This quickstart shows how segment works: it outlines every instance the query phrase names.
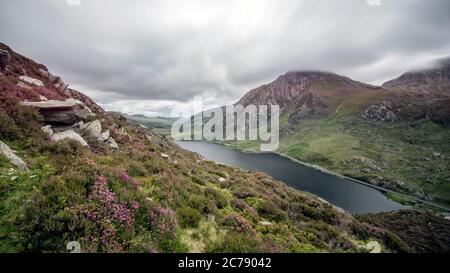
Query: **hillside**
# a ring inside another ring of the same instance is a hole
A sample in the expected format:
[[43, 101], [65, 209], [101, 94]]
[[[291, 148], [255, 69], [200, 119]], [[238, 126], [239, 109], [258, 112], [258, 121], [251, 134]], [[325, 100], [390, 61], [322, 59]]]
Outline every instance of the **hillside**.
[[[279, 77], [271, 83], [249, 91], [235, 104], [279, 104], [282, 111], [280, 121], [281, 142], [278, 151], [302, 161], [351, 177], [427, 200], [450, 205], [450, 128], [450, 118], [449, 61], [444, 59], [436, 68], [423, 71], [408, 72], [399, 78], [378, 87], [365, 84], [329, 72], [289, 72]], [[257, 149], [259, 143], [249, 142], [228, 142], [228, 144], [243, 148]]]
[[159, 133], [160, 134], [166, 135], [170, 134], [172, 123], [177, 120], [177, 118], [163, 117], [150, 117], [143, 115], [134, 115], [122, 114], [124, 117], [132, 121], [134, 121], [145, 126], [150, 128], [155, 132]]
[[[393, 232], [357, 220], [351, 215], [309, 194], [297, 191], [261, 173], [246, 171], [206, 161], [198, 155], [181, 149], [178, 145], [151, 130], [128, 120], [119, 114], [105, 112], [89, 98], [78, 91], [72, 90], [58, 77], [54, 76], [44, 67], [2, 45], [2, 65], [0, 73], [0, 213], [0, 252], [65, 252], [68, 241], [79, 241], [83, 252], [352, 252], [371, 251], [367, 244], [374, 241], [380, 243], [384, 252], [411, 251], [408, 245]], [[444, 225], [448, 225], [448, 221], [439, 216]]]

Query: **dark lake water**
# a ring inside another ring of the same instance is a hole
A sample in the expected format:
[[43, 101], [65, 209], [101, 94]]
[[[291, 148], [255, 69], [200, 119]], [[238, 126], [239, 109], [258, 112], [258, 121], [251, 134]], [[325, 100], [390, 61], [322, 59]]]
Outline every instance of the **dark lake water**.
[[221, 145], [203, 142], [193, 141], [181, 141], [177, 143], [183, 148], [200, 154], [209, 160], [231, 165], [245, 169], [262, 171], [294, 188], [312, 193], [352, 213], [363, 213], [389, 211], [401, 209], [406, 207], [400, 204], [387, 199], [379, 190], [352, 181], [319, 171], [313, 168], [302, 165], [289, 159], [273, 153], [247, 153]]

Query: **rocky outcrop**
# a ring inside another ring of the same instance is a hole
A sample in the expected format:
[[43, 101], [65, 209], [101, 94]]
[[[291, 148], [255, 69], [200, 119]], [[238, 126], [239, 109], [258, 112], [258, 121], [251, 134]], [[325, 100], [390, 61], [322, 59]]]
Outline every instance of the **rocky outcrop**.
[[26, 163], [19, 157], [14, 153], [14, 151], [9, 148], [6, 144], [1, 141], [0, 142], [0, 154], [1, 154], [8, 159], [11, 163], [12, 164], [19, 168], [19, 169], [23, 171], [27, 171], [28, 169]]
[[6, 65], [10, 62], [11, 58], [11, 56], [9, 52], [5, 50], [1, 50], [0, 48], [0, 70], [4, 70], [6, 69]]
[[19, 79], [21, 81], [28, 84], [37, 86], [38, 87], [43, 87], [45, 86], [43, 82], [40, 80], [27, 76], [23, 75], [24, 76], [20, 76]]
[[87, 123], [83, 128], [88, 134], [95, 138], [99, 139], [101, 136], [101, 132], [102, 128], [101, 124], [99, 120], [94, 120], [94, 121]]
[[88, 146], [88, 143], [77, 133], [73, 130], [67, 130], [57, 133], [54, 134], [50, 136], [50, 140], [55, 142], [60, 141], [67, 139], [70, 139], [75, 141], [79, 143], [83, 146]]
[[391, 122], [397, 120], [397, 116], [393, 110], [393, 108], [390, 102], [388, 101], [382, 101], [381, 103], [374, 105], [372, 105], [363, 112], [362, 117], [367, 120], [376, 121], [382, 121]]
[[44, 119], [47, 123], [62, 124], [72, 124], [80, 121], [81, 120], [85, 120], [94, 115], [90, 109], [80, 102], [76, 102], [72, 100], [65, 101], [47, 100], [49, 101], [31, 102], [22, 102], [22, 105], [38, 108]]
[[108, 130], [104, 131], [106, 132], [101, 133], [101, 134], [98, 139], [100, 141], [105, 141], [110, 138], [110, 131]]
[[31, 90], [32, 88], [32, 87], [28, 85], [23, 82], [19, 81], [16, 85], [18, 87], [22, 89]]
[[320, 95], [316, 93], [307, 93], [300, 98], [295, 104], [294, 111], [289, 117], [289, 123], [294, 124], [298, 124], [302, 119], [309, 118], [316, 118], [321, 117], [327, 113], [327, 105]]
[[115, 140], [113, 139], [115, 138], [109, 137], [106, 141], [106, 142], [111, 148], [118, 149], [119, 147]]
[[64, 83], [60, 77], [54, 75], [48, 71], [42, 68], [38, 68], [40, 69], [38, 70], [41, 76], [45, 78], [52, 83], [55, 88], [59, 91], [63, 93], [64, 93], [67, 88], [68, 88], [68, 84]]

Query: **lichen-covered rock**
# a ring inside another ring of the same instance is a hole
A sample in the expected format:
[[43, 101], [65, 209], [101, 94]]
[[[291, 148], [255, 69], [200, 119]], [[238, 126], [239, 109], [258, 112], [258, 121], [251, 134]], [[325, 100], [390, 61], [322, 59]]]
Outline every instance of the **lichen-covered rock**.
[[106, 142], [111, 148], [118, 149], [119, 147], [115, 140], [113, 139], [115, 138], [109, 137], [106, 141]]
[[98, 139], [101, 138], [101, 134], [102, 128], [101, 122], [99, 120], [95, 120], [91, 122], [90, 122], [85, 125], [83, 129], [86, 130], [87, 133], [93, 137]]
[[72, 130], [67, 130], [62, 132], [61, 132], [51, 135], [50, 140], [55, 142], [60, 141], [66, 139], [70, 139], [76, 141], [82, 145], [83, 146], [88, 146], [88, 144], [79, 134]]
[[42, 127], [41, 126], [41, 130], [49, 136], [53, 135], [53, 133], [54, 133], [52, 128], [51, 125], [47, 125]]
[[20, 104], [27, 106], [36, 107], [40, 112], [47, 123], [53, 123], [72, 124], [80, 121], [81, 120], [85, 120], [94, 114], [86, 107], [80, 104], [70, 101], [47, 100], [49, 101], [31, 102], [23, 102]]
[[44, 83], [40, 80], [27, 76], [24, 75], [19, 77], [19, 80], [28, 84], [34, 85], [40, 87], [44, 87]]
[[30, 90], [32, 89], [32, 87], [22, 82], [19, 82], [15, 85], [18, 87], [23, 89]]
[[23, 171], [27, 171], [28, 169], [26, 163], [11, 150], [6, 144], [1, 141], [0, 142], [0, 154], [1, 154], [8, 159], [11, 163], [12, 164], [19, 168], [19, 169]]
[[379, 104], [373, 105], [368, 108], [363, 112], [362, 117], [365, 119], [373, 121], [384, 121], [391, 122], [396, 120], [397, 116], [392, 109], [391, 103], [387, 101], [384, 101]]
[[107, 140], [110, 136], [110, 131], [108, 130], [104, 131], [106, 132], [101, 133], [100, 137], [98, 139], [99, 141], [103, 141], [102, 142]]

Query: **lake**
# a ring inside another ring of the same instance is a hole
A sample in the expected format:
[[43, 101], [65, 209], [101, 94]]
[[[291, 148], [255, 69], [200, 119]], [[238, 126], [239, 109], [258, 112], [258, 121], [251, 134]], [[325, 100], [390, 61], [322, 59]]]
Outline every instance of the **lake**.
[[179, 141], [178, 144], [183, 148], [200, 154], [209, 160], [234, 166], [244, 169], [261, 171], [279, 180], [296, 189], [312, 193], [343, 209], [355, 214], [366, 213], [374, 213], [401, 209], [407, 207], [386, 198], [381, 191], [368, 186], [311, 168], [274, 153], [247, 153], [221, 145], [197, 141]]

